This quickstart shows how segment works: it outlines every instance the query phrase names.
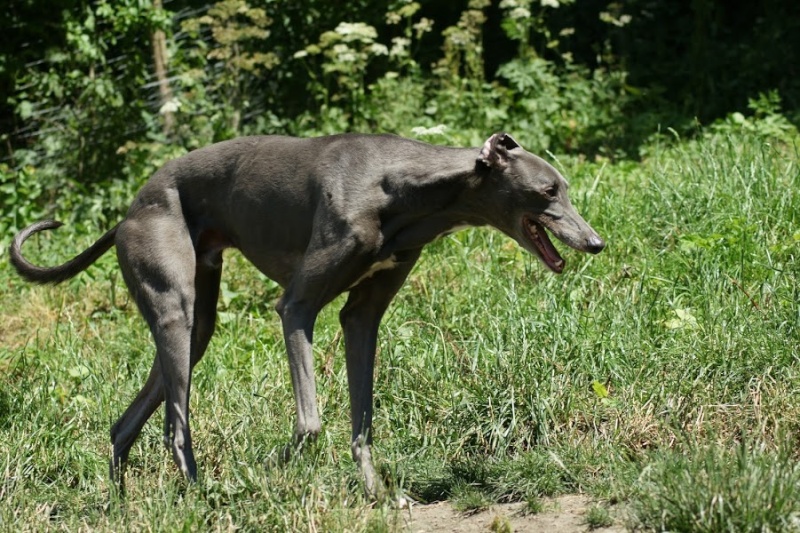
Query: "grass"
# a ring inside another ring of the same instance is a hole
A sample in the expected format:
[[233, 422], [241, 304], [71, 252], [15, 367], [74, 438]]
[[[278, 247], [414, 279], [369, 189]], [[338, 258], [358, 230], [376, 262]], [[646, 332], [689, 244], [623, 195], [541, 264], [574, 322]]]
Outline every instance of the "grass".
[[[582, 491], [601, 501], [630, 508], [629, 525], [647, 530], [772, 531], [797, 528], [798, 455], [792, 444], [800, 438], [799, 369], [796, 350], [800, 343], [800, 174], [796, 149], [754, 136], [721, 134], [652, 150], [645, 162], [609, 164], [566, 159], [559, 162], [570, 179], [574, 204], [610, 244], [595, 258], [565, 250], [568, 266], [563, 276], [553, 276], [501, 234], [485, 229], [467, 230], [431, 245], [384, 319], [376, 374], [375, 457], [385, 479], [421, 501], [451, 499], [479, 509], [504, 500], [536, 502], [540, 497]], [[0, 528], [12, 530], [195, 530], [394, 531], [403, 525], [399, 512], [365, 501], [350, 457], [347, 387], [337, 315], [341, 300], [328, 307], [318, 321], [315, 338], [319, 400], [324, 427], [319, 443], [284, 467], [270, 467], [270, 457], [287, 442], [293, 423], [293, 400], [278, 319], [272, 308], [280, 291], [235, 253], [227, 254], [219, 331], [193, 378], [192, 411], [193, 436], [202, 478], [196, 486], [184, 486], [161, 442], [161, 412], [154, 416], [133, 448], [127, 500], [116, 502], [107, 480], [110, 427], [142, 385], [153, 358], [152, 342], [123, 288], [111, 253], [87, 274], [58, 287], [28, 287], [0, 265], [0, 367], [4, 375], [0, 395]], [[97, 235], [72, 235], [64, 228], [25, 249], [51, 265], [85, 246]]]
[[591, 530], [613, 526], [614, 521], [608, 509], [600, 504], [590, 507], [586, 514], [586, 523], [589, 529]]
[[743, 445], [734, 450], [718, 446], [698, 448], [688, 455], [667, 452], [652, 462], [636, 484], [637, 497], [634, 518], [645, 527], [656, 530], [706, 532], [731, 531], [797, 531], [800, 526], [800, 469], [789, 448], [783, 448], [779, 454], [769, 453]]

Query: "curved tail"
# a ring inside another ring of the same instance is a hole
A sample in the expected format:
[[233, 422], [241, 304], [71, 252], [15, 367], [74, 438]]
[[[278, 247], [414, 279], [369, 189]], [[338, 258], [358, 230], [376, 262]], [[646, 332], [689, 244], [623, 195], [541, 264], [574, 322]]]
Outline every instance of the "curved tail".
[[23, 243], [32, 235], [41, 231], [59, 228], [63, 224], [57, 221], [45, 220], [30, 225], [15, 235], [10, 247], [10, 261], [20, 276], [29, 281], [42, 284], [49, 283], [55, 284], [68, 280], [87, 268], [114, 245], [116, 232], [119, 224], [107, 232], [91, 246], [73, 259], [55, 267], [41, 267], [33, 264], [23, 257], [21, 250]]

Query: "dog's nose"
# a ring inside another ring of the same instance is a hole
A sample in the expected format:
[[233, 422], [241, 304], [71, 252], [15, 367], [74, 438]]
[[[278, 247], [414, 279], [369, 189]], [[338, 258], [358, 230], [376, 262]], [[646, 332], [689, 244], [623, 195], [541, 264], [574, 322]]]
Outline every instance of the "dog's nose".
[[596, 254], [602, 251], [605, 247], [605, 243], [598, 235], [594, 235], [589, 237], [587, 241], [587, 248], [590, 253]]

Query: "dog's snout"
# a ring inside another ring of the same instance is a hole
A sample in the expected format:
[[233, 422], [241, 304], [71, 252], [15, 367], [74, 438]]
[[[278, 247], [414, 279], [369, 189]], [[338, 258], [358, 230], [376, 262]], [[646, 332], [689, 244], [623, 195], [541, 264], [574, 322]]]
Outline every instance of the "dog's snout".
[[605, 247], [605, 243], [602, 238], [596, 235], [588, 237], [587, 244], [587, 248], [590, 253], [596, 254], [602, 251]]

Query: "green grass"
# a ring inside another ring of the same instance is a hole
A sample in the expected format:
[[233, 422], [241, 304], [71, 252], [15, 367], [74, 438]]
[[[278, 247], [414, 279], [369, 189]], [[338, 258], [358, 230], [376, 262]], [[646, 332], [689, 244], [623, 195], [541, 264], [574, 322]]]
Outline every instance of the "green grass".
[[[608, 249], [594, 258], [566, 250], [567, 272], [555, 277], [501, 234], [487, 229], [468, 230], [430, 245], [383, 321], [376, 374], [375, 453], [378, 467], [388, 482], [422, 501], [450, 499], [484, 507], [492, 502], [537, 501], [540, 497], [580, 491], [630, 510], [629, 525], [646, 529], [776, 531], [797, 526], [798, 454], [791, 445], [800, 439], [800, 366], [796, 357], [800, 339], [800, 174], [796, 149], [753, 136], [719, 135], [666, 148], [654, 147], [645, 162], [609, 164], [562, 160], [576, 206], [608, 242]], [[270, 458], [287, 442], [293, 423], [293, 399], [278, 319], [272, 308], [280, 291], [233, 253], [227, 255], [220, 327], [192, 382], [192, 428], [201, 477], [198, 485], [185, 487], [161, 442], [161, 412], [155, 415], [132, 450], [127, 500], [116, 502], [108, 484], [109, 428], [136, 394], [152, 363], [153, 345], [122, 285], [111, 253], [87, 274], [58, 287], [28, 287], [0, 265], [0, 363], [3, 379], [0, 389], [0, 528], [11, 530], [245, 530], [394, 531], [403, 524], [400, 513], [365, 501], [350, 454], [347, 387], [337, 315], [341, 300], [328, 307], [318, 321], [315, 338], [319, 400], [324, 427], [319, 443], [286, 466], [269, 468]], [[99, 235], [71, 235], [67, 227], [30, 243], [26, 250], [46, 264], [64, 259]]]
[[590, 530], [591, 530], [612, 526], [614, 521], [608, 509], [601, 505], [596, 505], [591, 507], [590, 507], [586, 514], [586, 524]]
[[789, 447], [776, 454], [742, 445], [734, 450], [717, 446], [694, 449], [688, 454], [666, 453], [654, 459], [635, 484], [637, 495], [633, 518], [644, 526], [655, 530], [705, 532], [734, 531], [797, 531], [800, 527], [800, 468]]

